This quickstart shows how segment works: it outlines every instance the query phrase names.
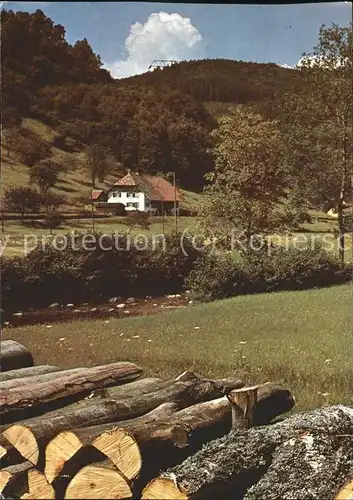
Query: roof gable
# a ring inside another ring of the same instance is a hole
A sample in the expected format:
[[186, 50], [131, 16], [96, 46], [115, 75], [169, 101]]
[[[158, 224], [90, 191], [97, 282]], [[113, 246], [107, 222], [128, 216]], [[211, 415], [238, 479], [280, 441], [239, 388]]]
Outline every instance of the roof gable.
[[[137, 187], [152, 201], [174, 201], [175, 196], [174, 187], [172, 184], [162, 177], [158, 176], [153, 176], [149, 175], [130, 172], [121, 179], [114, 183], [112, 187], [116, 186], [123, 187]], [[176, 200], [180, 202], [180, 193], [176, 189]]]

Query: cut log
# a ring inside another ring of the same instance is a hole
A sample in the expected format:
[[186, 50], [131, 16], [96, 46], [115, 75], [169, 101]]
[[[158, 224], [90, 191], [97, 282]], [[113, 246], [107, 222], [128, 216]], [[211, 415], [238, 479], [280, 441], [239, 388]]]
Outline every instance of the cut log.
[[26, 377], [36, 376], [48, 373], [51, 373], [61, 371], [59, 367], [48, 365], [41, 365], [37, 366], [33, 366], [25, 368], [18, 369], [0, 373], [0, 383], [2, 383], [10, 380], [14, 380]]
[[[228, 435], [207, 444], [197, 453], [187, 459], [181, 464], [163, 473], [146, 486], [141, 499], [161, 498], [168, 499], [180, 498], [209, 500], [216, 498], [227, 498], [242, 499], [252, 486], [254, 496], [255, 486], [267, 472], [275, 460], [276, 452], [286, 442], [297, 442], [304, 433], [321, 434], [320, 442], [332, 440], [342, 454], [338, 460], [335, 454], [327, 461], [327, 466], [323, 466], [322, 474], [326, 473], [329, 485], [324, 495], [324, 475], [321, 476], [321, 490], [316, 494], [317, 483], [314, 479], [312, 490], [305, 474], [301, 473], [303, 460], [311, 461], [310, 449], [303, 451], [304, 455], [291, 461], [291, 467], [297, 469], [297, 477], [301, 476], [301, 484], [305, 483], [307, 489], [304, 497], [310, 499], [331, 498], [348, 478], [353, 466], [353, 447], [348, 451], [352, 441], [353, 425], [353, 406], [337, 405], [300, 413], [272, 425], [244, 430], [233, 430]], [[275, 496], [269, 496], [266, 488], [255, 498], [304, 498], [295, 493], [300, 490], [294, 490], [294, 495], [289, 494], [288, 478], [290, 477], [288, 466], [283, 468], [279, 463], [277, 471], [282, 481], [274, 483], [271, 489]], [[332, 462], [337, 459], [339, 464], [331, 474]], [[334, 481], [336, 489], [327, 494]], [[337, 480], [337, 473], [341, 474]]]
[[109, 385], [131, 381], [139, 377], [143, 370], [133, 363], [125, 362], [120, 362], [107, 365], [94, 367], [86, 369], [74, 374], [62, 375], [53, 380], [36, 384], [32, 384], [7, 390], [1, 391], [0, 396], [0, 414], [3, 424], [15, 420], [20, 415], [25, 418], [31, 413], [39, 413], [47, 410], [57, 402], [61, 405], [65, 404], [65, 401], [72, 402], [75, 398], [83, 396], [93, 390], [101, 388]]
[[132, 493], [128, 483], [113, 464], [109, 460], [104, 462], [93, 464], [82, 468], [74, 477], [70, 482], [66, 490], [65, 497], [66, 500], [71, 499], [127, 499], [132, 498]]
[[[77, 374], [82, 372], [88, 368], [75, 368], [68, 370], [61, 370], [54, 372], [47, 373], [43, 373], [36, 375], [31, 375], [27, 377], [20, 378], [8, 380], [0, 383], [0, 395], [4, 391], [18, 387], [23, 389], [25, 385], [26, 386], [33, 384], [37, 384], [57, 379], [59, 377]], [[5, 372], [10, 374], [11, 372]], [[36, 366], [32, 368], [37, 368]]]
[[[77, 454], [83, 447], [91, 444], [111, 459], [123, 474], [129, 479], [135, 478], [140, 471], [141, 465], [140, 447], [145, 464], [143, 476], [143, 482], [154, 475], [162, 465], [173, 465], [199, 449], [206, 442], [221, 436], [231, 429], [231, 406], [227, 398], [223, 397], [218, 399], [193, 405], [175, 413], [169, 416], [164, 414], [162, 420], [140, 419], [129, 420], [121, 423], [108, 424], [86, 428], [76, 429], [60, 433], [47, 445], [45, 474], [49, 484], [55, 479], [67, 463], [74, 458], [77, 464]], [[264, 401], [262, 408], [272, 404], [273, 398], [278, 401], [278, 393], [282, 390], [283, 397], [287, 403], [286, 411], [290, 410], [295, 402], [287, 396], [288, 391], [274, 384], [266, 384], [259, 387], [259, 401]], [[127, 444], [124, 448], [117, 445], [120, 441]], [[182, 451], [188, 445], [190, 449]], [[129, 436], [124, 430], [129, 431]]]
[[14, 448], [6, 439], [2, 437], [2, 441], [3, 443], [0, 447], [0, 468], [2, 469], [14, 465], [19, 464], [23, 462], [23, 458], [16, 448]]
[[[158, 420], [167, 418], [178, 410], [179, 406], [174, 403], [164, 403], [145, 415], [115, 424], [105, 424], [91, 427], [75, 429], [74, 431], [64, 431], [60, 433], [49, 442], [46, 448], [45, 457], [45, 474], [47, 481], [51, 484], [62, 472], [65, 467], [67, 471], [71, 471], [79, 467], [80, 461], [79, 451], [83, 450], [82, 459], [87, 450], [87, 446], [91, 445], [96, 439], [108, 432], [109, 433], [117, 427], [120, 429], [149, 425]], [[102, 446], [102, 440], [98, 445], [100, 450], [113, 461], [114, 464], [123, 472], [126, 477], [134, 478], [134, 474], [129, 473], [126, 469], [120, 462], [120, 457], [114, 458], [116, 452], [109, 454], [109, 448]], [[136, 468], [140, 467], [140, 452], [137, 457], [139, 463]], [[74, 464], [70, 466], [70, 460], [75, 460]], [[90, 448], [89, 452], [93, 452]]]
[[34, 365], [33, 357], [26, 347], [19, 343], [10, 339], [5, 341], [1, 341], [0, 346], [0, 368], [2, 372], [23, 368], [30, 367]]
[[27, 499], [55, 499], [55, 493], [53, 487], [48, 484], [43, 474], [33, 468], [32, 464], [28, 462], [23, 463], [0, 470], [0, 492], [7, 498], [11, 497]]
[[134, 439], [128, 432], [118, 428], [112, 428], [111, 430], [103, 433], [91, 442], [87, 441], [83, 445], [83, 440], [79, 439], [73, 432], [67, 431], [61, 433], [48, 444], [46, 451], [46, 456], [45, 475], [48, 482], [53, 483], [61, 475], [68, 475], [72, 477], [82, 466], [95, 461], [103, 454], [105, 458], [109, 458], [124, 476], [126, 478], [130, 480], [135, 478], [140, 472], [142, 461], [139, 447]]
[[353, 478], [343, 485], [343, 486], [339, 491], [335, 498], [335, 500], [353, 500]]
[[0, 491], [5, 497], [14, 496], [20, 496], [25, 493], [28, 486], [28, 471], [34, 466], [29, 462], [26, 462], [6, 468], [0, 470]]
[[7, 448], [4, 446], [0, 446], [0, 461], [8, 452]]
[[245, 387], [238, 389], [230, 391], [227, 397], [230, 402], [232, 406], [232, 428], [248, 428], [252, 426], [254, 422], [255, 416], [255, 410], [258, 398], [257, 394], [260, 386], [256, 384], [256, 386]]
[[55, 498], [55, 492], [53, 487], [47, 483], [46, 479], [42, 473], [35, 469], [30, 469], [28, 472], [28, 492], [21, 496], [21, 499], [32, 500], [50, 500]]
[[[82, 402], [50, 412], [44, 415], [25, 420], [7, 428], [3, 432], [4, 437], [18, 450], [25, 459], [30, 461], [42, 470], [42, 462], [45, 458], [40, 456], [40, 450], [54, 437], [62, 431], [74, 428], [119, 421], [138, 417], [147, 413], [167, 401], [176, 403], [181, 408], [203, 401], [213, 399], [223, 394], [225, 389], [223, 381], [201, 380], [192, 382], [178, 382], [165, 389], [141, 396], [139, 399], [131, 398], [120, 401], [101, 399]], [[232, 383], [234, 389], [242, 383], [236, 380]], [[227, 391], [232, 384], [228, 380], [226, 384]]]

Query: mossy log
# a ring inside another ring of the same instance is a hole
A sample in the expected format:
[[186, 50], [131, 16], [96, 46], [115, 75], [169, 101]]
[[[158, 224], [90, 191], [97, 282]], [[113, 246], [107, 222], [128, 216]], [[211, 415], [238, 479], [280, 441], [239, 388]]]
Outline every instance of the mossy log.
[[[300, 413], [275, 424], [243, 430], [233, 430], [228, 435], [207, 444], [197, 453], [187, 459], [181, 464], [164, 472], [145, 487], [142, 496], [144, 500], [156, 498], [176, 499], [210, 500], [216, 498], [225, 498], [242, 499], [247, 494], [256, 495], [256, 486], [266, 474], [279, 455], [284, 453], [284, 443], [292, 440], [296, 443], [300, 443], [300, 437], [313, 435], [311, 439], [315, 440], [315, 436], [320, 435], [320, 442], [326, 441], [333, 443], [328, 447], [346, 453], [352, 441], [353, 427], [353, 406], [336, 405]], [[277, 462], [278, 477], [281, 477], [281, 486], [272, 486], [273, 497], [269, 497], [266, 489], [261, 488], [257, 498], [298, 498], [297, 494], [291, 495], [290, 490], [291, 476], [286, 472], [281, 473], [281, 463]], [[332, 459], [327, 459], [326, 466], [330, 485], [334, 484], [334, 488], [326, 498], [332, 498], [349, 478], [349, 470], [343, 457], [340, 462], [342, 467], [336, 480], [332, 479], [330, 470]], [[319, 490], [315, 479], [311, 487], [309, 479], [306, 483], [307, 493], [306, 499], [322, 498], [323, 489]], [[303, 461], [292, 460], [292, 466], [297, 468], [299, 477]], [[308, 449], [301, 458], [308, 462], [312, 459]], [[298, 444], [299, 454], [303, 450]], [[348, 461], [353, 460], [348, 455]], [[287, 496], [280, 493], [285, 491]]]
[[305, 432], [300, 435], [292, 438], [277, 447], [273, 455], [272, 463], [260, 481], [250, 488], [243, 500], [273, 500], [291, 498], [320, 500], [335, 498], [341, 487], [346, 482], [349, 475], [353, 473], [353, 435], [346, 435], [311, 432]]

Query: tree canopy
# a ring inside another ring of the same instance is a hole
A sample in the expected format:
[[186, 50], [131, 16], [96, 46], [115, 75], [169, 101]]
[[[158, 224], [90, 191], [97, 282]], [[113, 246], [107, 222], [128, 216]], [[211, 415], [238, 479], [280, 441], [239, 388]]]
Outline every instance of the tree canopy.
[[286, 159], [292, 170], [292, 175], [298, 185], [305, 194], [306, 199], [311, 201], [312, 205], [327, 210], [333, 208], [338, 214], [340, 258], [344, 260], [344, 235], [346, 228], [344, 217], [344, 207], [351, 199], [352, 194], [351, 179], [353, 175], [353, 139], [352, 135], [353, 123], [352, 103], [353, 99], [353, 34], [352, 25], [343, 28], [334, 24], [330, 27], [323, 26], [320, 30], [318, 43], [309, 54], [305, 54], [301, 62], [301, 72], [305, 85], [301, 91], [295, 95], [285, 95], [282, 100], [279, 114], [282, 131], [286, 146]]

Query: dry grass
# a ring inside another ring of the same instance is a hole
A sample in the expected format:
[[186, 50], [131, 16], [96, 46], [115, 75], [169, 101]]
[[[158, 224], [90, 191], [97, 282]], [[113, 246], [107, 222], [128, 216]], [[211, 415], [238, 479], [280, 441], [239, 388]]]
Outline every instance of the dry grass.
[[216, 377], [238, 374], [248, 382], [279, 381], [291, 388], [297, 400], [297, 409], [310, 408], [327, 403], [353, 403], [352, 354], [352, 331], [351, 310], [353, 289], [350, 284], [325, 289], [295, 292], [282, 292], [249, 296], [242, 296], [209, 304], [192, 305], [185, 309], [181, 309], [153, 316], [105, 320], [74, 321], [67, 324], [57, 324], [4, 329], [3, 335], [5, 339], [14, 339], [24, 343], [33, 352], [36, 364], [52, 364], [67, 367], [95, 365], [126, 359], [139, 363], [149, 374], [164, 377], [169, 377], [188, 369]]
[[[74, 203], [74, 199], [81, 195], [87, 195], [90, 191], [90, 181], [84, 151], [72, 153], [66, 152], [52, 146], [52, 141], [56, 131], [39, 121], [32, 119], [23, 119], [22, 127], [30, 131], [44, 141], [51, 146], [52, 154], [52, 160], [59, 164], [68, 166], [67, 176], [61, 175], [56, 186], [52, 191], [67, 197], [70, 204]], [[10, 186], [27, 185], [29, 182], [29, 175], [30, 169], [22, 163], [20, 155], [11, 152], [10, 158], [8, 158], [6, 144], [6, 135], [5, 138], [5, 144], [2, 150], [2, 188], [5, 189]], [[117, 164], [117, 171], [107, 176], [106, 182], [102, 184], [98, 183], [97, 187], [102, 188], [110, 186], [116, 179], [117, 173], [119, 169]]]

